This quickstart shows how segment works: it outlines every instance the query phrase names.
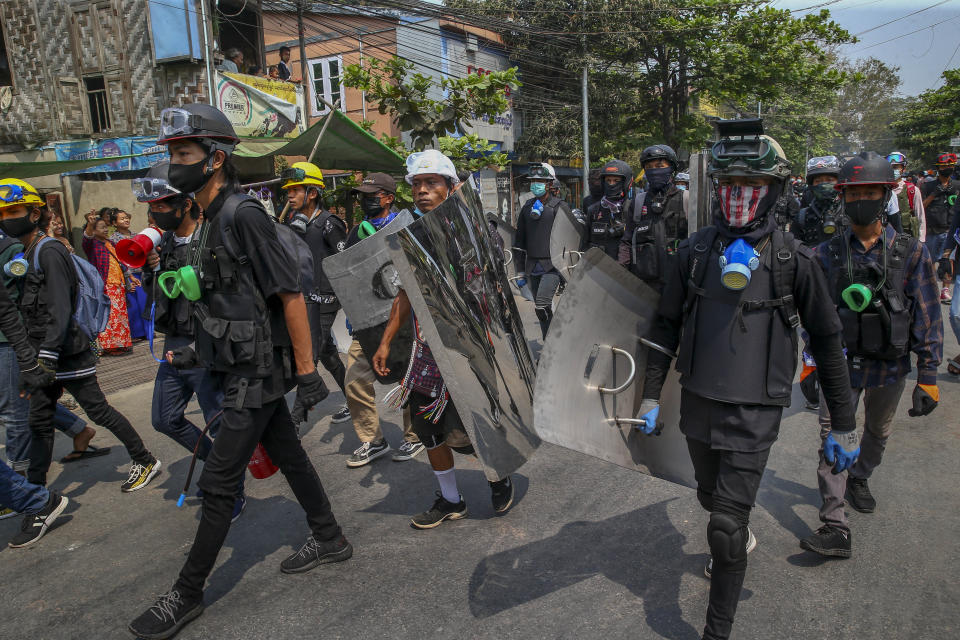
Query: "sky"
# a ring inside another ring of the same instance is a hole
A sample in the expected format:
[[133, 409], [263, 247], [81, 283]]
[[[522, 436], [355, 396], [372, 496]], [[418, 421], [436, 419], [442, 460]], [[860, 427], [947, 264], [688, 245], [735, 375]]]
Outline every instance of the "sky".
[[[901, 93], [907, 96], [913, 96], [942, 85], [941, 74], [945, 68], [960, 68], [960, 0], [922, 0], [910, 3], [899, 0], [840, 0], [828, 4], [832, 19], [858, 37], [858, 43], [841, 47], [841, 54], [853, 59], [875, 57], [892, 66], [900, 67]], [[799, 9], [828, 2], [828, 0], [776, 0], [773, 5], [782, 8]]]

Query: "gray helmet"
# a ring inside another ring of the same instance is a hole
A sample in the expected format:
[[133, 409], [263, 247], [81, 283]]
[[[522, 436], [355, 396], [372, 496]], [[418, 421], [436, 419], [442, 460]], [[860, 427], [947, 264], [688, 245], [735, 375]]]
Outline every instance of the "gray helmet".
[[832, 156], [813, 157], [809, 159], [806, 165], [806, 181], [808, 182], [814, 177], [818, 175], [831, 175], [839, 177], [840, 173], [840, 163], [838, 157]]
[[641, 166], [644, 166], [648, 161], [656, 159], [664, 159], [668, 161], [673, 169], [676, 170], [678, 163], [677, 157], [675, 152], [670, 146], [662, 144], [646, 147], [642, 152], [640, 158]]
[[613, 159], [604, 164], [600, 171], [601, 180], [607, 176], [623, 176], [625, 186], [629, 185], [633, 178], [633, 172], [631, 167], [626, 163], [617, 159]]

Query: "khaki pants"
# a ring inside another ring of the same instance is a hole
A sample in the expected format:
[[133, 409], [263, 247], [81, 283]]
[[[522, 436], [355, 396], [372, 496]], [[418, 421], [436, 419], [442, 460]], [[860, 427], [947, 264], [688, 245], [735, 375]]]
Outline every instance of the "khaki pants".
[[[357, 340], [352, 340], [347, 355], [347, 365], [345, 379], [345, 395], [357, 436], [363, 443], [376, 441], [383, 438], [374, 389], [375, 376], [370, 363], [364, 354]], [[409, 407], [401, 410], [404, 429], [403, 440], [410, 442], [418, 442], [417, 436], [413, 433]]]

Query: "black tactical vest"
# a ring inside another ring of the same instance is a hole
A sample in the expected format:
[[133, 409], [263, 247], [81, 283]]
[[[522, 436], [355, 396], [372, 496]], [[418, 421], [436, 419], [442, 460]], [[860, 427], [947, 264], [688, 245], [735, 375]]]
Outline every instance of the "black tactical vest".
[[533, 218], [531, 214], [533, 203], [538, 199], [532, 198], [522, 208], [521, 215], [526, 216], [526, 247], [519, 247], [526, 250], [527, 260], [541, 260], [550, 258], [550, 238], [555, 216], [560, 204], [559, 198], [551, 196], [545, 201], [540, 218]]
[[659, 284], [663, 282], [670, 256], [674, 255], [678, 242], [687, 236], [687, 227], [683, 203], [683, 192], [671, 186], [671, 189], [654, 195], [650, 194], [650, 201], [647, 205], [647, 193], [642, 191], [636, 195], [632, 204], [632, 230], [630, 234], [631, 258], [631, 270], [639, 277], [649, 283]]
[[790, 229], [801, 242], [809, 247], [816, 247], [833, 237], [823, 232], [823, 225], [826, 215], [833, 215], [838, 228], [840, 228], [841, 216], [841, 209], [838, 203], [833, 203], [822, 212], [818, 206], [815, 199], [810, 205], [801, 209], [796, 215], [796, 224]]
[[597, 247], [602, 249], [606, 254], [614, 259], [618, 258], [620, 242], [625, 230], [625, 216], [631, 209], [634, 200], [625, 199], [619, 212], [614, 212], [604, 206], [602, 200], [592, 205], [587, 213], [587, 248]]
[[[154, 312], [154, 326], [155, 330], [168, 336], [196, 337], [196, 323], [194, 315], [194, 304], [182, 294], [173, 299], [168, 298], [162, 291], [157, 281], [159, 275], [168, 271], [175, 271], [181, 267], [190, 264], [192, 242], [177, 244], [173, 231], [163, 233], [159, 255], [159, 270], [153, 274], [152, 296], [155, 305]], [[196, 233], [201, 229], [198, 225]]]
[[[225, 235], [239, 236], [232, 230], [224, 228], [224, 220], [228, 218], [236, 220], [236, 216], [227, 216], [222, 209], [212, 220], [205, 245], [201, 250], [201, 280], [203, 291], [202, 299], [197, 302], [194, 314], [198, 322], [196, 351], [203, 364], [212, 370], [249, 378], [264, 378], [269, 376], [274, 360], [273, 352], [275, 347], [289, 349], [291, 344], [281, 309], [271, 309], [261, 292], [248, 257], [244, 255], [234, 255], [226, 249]], [[241, 206], [261, 206], [253, 200], [247, 200]]]
[[703, 397], [727, 403], [778, 406], [790, 406], [793, 379], [797, 363], [796, 329], [799, 324], [793, 297], [796, 263], [796, 240], [777, 231], [762, 242], [760, 265], [752, 274], [750, 283], [742, 291], [732, 291], [722, 285], [719, 260], [724, 248], [714, 228], [708, 226], [691, 238], [691, 262], [686, 313], [676, 365], [684, 388]]
[[[911, 312], [905, 292], [905, 274], [908, 260], [915, 250], [916, 239], [900, 234], [895, 237], [892, 246], [887, 247], [885, 277], [883, 265], [883, 248], [879, 247], [880, 255], [879, 262], [873, 261], [868, 265], [859, 265], [852, 261], [850, 243], [851, 231], [831, 239], [829, 246], [831, 263], [830, 284], [843, 328], [843, 337], [848, 356], [856, 356], [879, 360], [895, 360], [909, 352]], [[862, 312], [854, 312], [842, 299], [841, 294], [852, 282], [867, 285], [874, 291], [872, 303]], [[885, 234], [880, 241], [887, 243]]]
[[[325, 238], [327, 224], [337, 225], [341, 227], [345, 236], [346, 230], [343, 221], [329, 211], [323, 211], [308, 223], [304, 239], [313, 255], [314, 273], [314, 291], [322, 295], [333, 295], [334, 293], [329, 281], [322, 268], [322, 260], [339, 252], [335, 249], [330, 247]], [[305, 299], [312, 292], [304, 291]]]

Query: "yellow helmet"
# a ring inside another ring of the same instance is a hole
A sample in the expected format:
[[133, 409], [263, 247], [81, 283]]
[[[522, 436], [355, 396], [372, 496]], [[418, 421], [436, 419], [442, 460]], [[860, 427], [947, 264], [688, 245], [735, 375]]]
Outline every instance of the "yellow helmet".
[[18, 179], [10, 178], [5, 179], [0, 179], [0, 209], [21, 205], [28, 206], [45, 206], [45, 201], [33, 186], [26, 182]]
[[281, 178], [285, 181], [282, 187], [285, 190], [291, 187], [300, 185], [307, 186], [313, 185], [322, 189], [325, 187], [321, 170], [314, 164], [307, 162], [297, 162], [287, 169], [281, 174]]

